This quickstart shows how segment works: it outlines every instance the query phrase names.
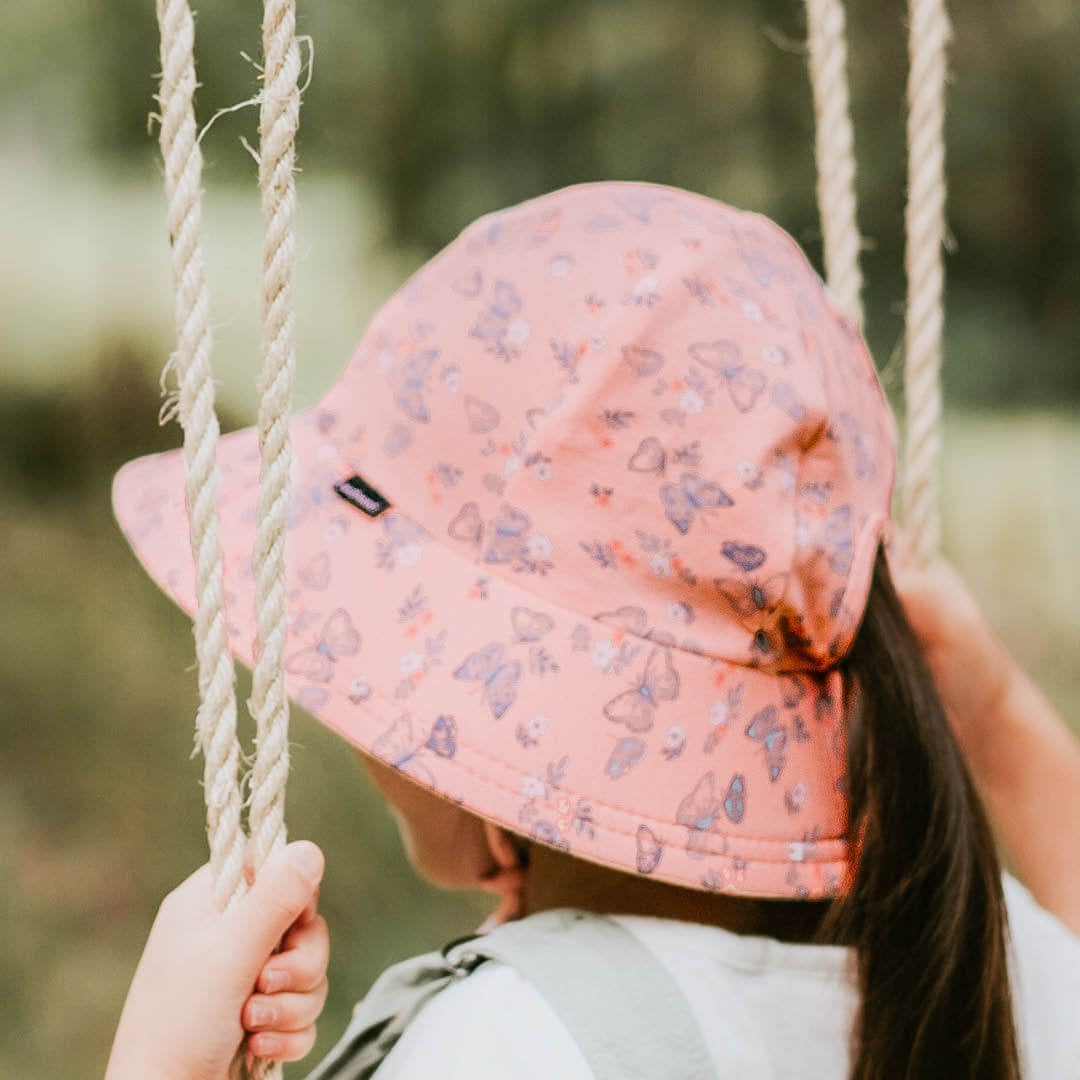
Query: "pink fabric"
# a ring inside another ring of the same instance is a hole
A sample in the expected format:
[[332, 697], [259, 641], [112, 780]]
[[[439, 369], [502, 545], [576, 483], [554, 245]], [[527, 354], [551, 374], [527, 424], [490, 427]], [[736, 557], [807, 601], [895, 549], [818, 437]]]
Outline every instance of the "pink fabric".
[[[759, 896], [823, 896], [841, 890], [845, 871], [844, 724], [837, 660], [847, 650], [865, 604], [874, 554], [889, 507], [894, 471], [893, 422], [857, 328], [837, 312], [796, 244], [770, 221], [685, 192], [634, 182], [574, 187], [482, 219], [418, 272], [378, 313], [346, 370], [320, 406], [294, 418], [295, 488], [289, 534], [291, 638], [285, 664], [292, 697], [354, 744], [502, 826], [594, 861], [682, 885]], [[117, 518], [151, 575], [189, 612], [195, 604], [179, 452], [132, 462], [116, 478]], [[250, 665], [254, 632], [252, 546], [259, 465], [254, 432], [226, 436], [219, 453], [231, 647]], [[357, 474], [393, 506], [372, 519], [333, 490]]]

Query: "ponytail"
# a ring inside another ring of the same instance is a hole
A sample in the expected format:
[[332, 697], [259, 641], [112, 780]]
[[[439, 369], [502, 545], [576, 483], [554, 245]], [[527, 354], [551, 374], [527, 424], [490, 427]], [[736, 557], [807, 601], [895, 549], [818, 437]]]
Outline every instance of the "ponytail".
[[879, 550], [868, 604], [860, 630], [841, 667], [851, 708], [848, 740], [849, 834], [855, 864], [847, 896], [835, 905], [822, 929], [823, 938], [852, 946], [856, 950], [861, 1004], [854, 1031], [852, 1080], [912, 1080], [916, 1077], [977, 1077], [981, 1080], [1019, 1080], [1020, 1068], [1007, 965], [1007, 929], [1000, 867], [990, 828], [948, 724], [921, 649], [892, 584], [883, 552]]

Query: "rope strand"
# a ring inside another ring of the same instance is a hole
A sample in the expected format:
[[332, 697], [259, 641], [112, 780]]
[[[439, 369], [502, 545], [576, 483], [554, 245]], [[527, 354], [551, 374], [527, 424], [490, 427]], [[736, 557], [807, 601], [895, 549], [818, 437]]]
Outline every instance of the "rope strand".
[[924, 565], [939, 547], [941, 526], [938, 499], [938, 462], [941, 444], [942, 395], [940, 381], [944, 319], [945, 165], [944, 129], [947, 44], [951, 33], [943, 0], [910, 0], [910, 65], [908, 85], [908, 198], [906, 212], [906, 269], [908, 285], [905, 332], [905, 412], [907, 424], [903, 492], [904, 518], [916, 559]]
[[[200, 700], [196, 736], [204, 757], [204, 786], [212, 867], [218, 904], [223, 908], [245, 893], [243, 832], [233, 664], [229, 653], [223, 601], [223, 564], [218, 524], [216, 447], [220, 432], [214, 406], [208, 290], [202, 244], [202, 159], [195, 117], [194, 21], [187, 0], [156, 0], [161, 43], [161, 150], [165, 165], [174, 282], [177, 347], [165, 370], [174, 372], [179, 385], [176, 410], [183, 428], [187, 504], [198, 601], [194, 620]], [[260, 95], [260, 184], [264, 217], [263, 362], [259, 380], [258, 435], [262, 464], [253, 565], [256, 577], [257, 658], [249, 707], [257, 727], [249, 820], [257, 868], [285, 842], [284, 807], [288, 765], [288, 700], [284, 688], [283, 656], [287, 627], [284, 551], [290, 492], [291, 454], [288, 435], [295, 356], [292, 280], [295, 257], [295, 140], [299, 119], [301, 62], [295, 35], [295, 0], [267, 0], [263, 24], [265, 85]], [[281, 1078], [281, 1065], [248, 1057], [242, 1047], [229, 1072], [232, 1077]]]
[[[260, 184], [264, 220], [263, 315], [263, 362], [259, 380], [258, 434], [262, 463], [254, 555], [256, 582], [257, 650], [250, 710], [257, 727], [249, 822], [257, 867], [287, 840], [284, 820], [285, 792], [289, 766], [288, 736], [289, 704], [284, 685], [283, 655], [287, 633], [285, 539], [290, 499], [291, 448], [288, 433], [295, 362], [294, 321], [292, 297], [295, 254], [295, 140], [299, 122], [301, 59], [295, 32], [295, 0], [266, 0], [263, 23], [264, 81], [260, 112]], [[282, 1076], [279, 1064], [256, 1059], [249, 1068], [255, 1080], [276, 1080]]]
[[260, 181], [264, 217], [263, 366], [260, 374], [258, 428], [262, 467], [255, 546], [256, 596], [258, 647], [250, 708], [257, 725], [257, 754], [253, 773], [250, 821], [257, 865], [285, 842], [284, 792], [288, 766], [288, 701], [285, 691], [282, 664], [287, 625], [284, 549], [290, 490], [291, 452], [288, 429], [295, 358], [292, 294], [296, 203], [294, 164], [300, 101], [298, 82], [301, 69], [299, 48], [295, 36], [295, 10], [290, 0], [267, 0], [263, 25], [265, 62], [260, 127]]
[[162, 70], [159, 99], [161, 111], [160, 146], [164, 163], [171, 246], [177, 348], [165, 369], [174, 371], [179, 386], [178, 413], [183, 430], [190, 541], [196, 570], [197, 607], [194, 619], [200, 705], [197, 716], [197, 742], [204, 756], [204, 785], [210, 858], [218, 903], [223, 909], [246, 891], [243, 873], [244, 835], [241, 824], [242, 799], [237, 777], [240, 755], [236, 732], [236, 707], [233, 664], [228, 652], [223, 600], [223, 563], [218, 532], [216, 447], [219, 433], [210, 360], [209, 297], [202, 246], [202, 159], [195, 120], [194, 23], [186, 0], [157, 0]]
[[841, 310], [862, 324], [864, 315], [861, 298], [862, 278], [859, 266], [860, 240], [856, 213], [854, 140], [848, 89], [844, 7], [841, 0], [806, 0], [809, 37], [809, 62], [815, 114], [815, 152], [818, 178], [817, 195], [823, 237], [826, 277], [829, 288]]

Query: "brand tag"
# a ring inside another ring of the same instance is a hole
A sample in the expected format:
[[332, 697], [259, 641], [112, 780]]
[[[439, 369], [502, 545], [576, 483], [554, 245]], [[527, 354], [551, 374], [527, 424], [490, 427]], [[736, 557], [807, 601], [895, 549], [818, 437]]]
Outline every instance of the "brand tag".
[[389, 508], [391, 502], [358, 475], [353, 476], [334, 485], [334, 490], [338, 495], [370, 517], [375, 518]]

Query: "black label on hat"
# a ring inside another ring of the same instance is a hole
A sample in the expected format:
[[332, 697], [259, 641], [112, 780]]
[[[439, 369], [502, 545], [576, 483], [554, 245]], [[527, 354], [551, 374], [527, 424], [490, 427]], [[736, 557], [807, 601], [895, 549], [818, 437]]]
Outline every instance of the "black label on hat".
[[375, 518], [389, 508], [391, 502], [358, 475], [353, 476], [334, 485], [335, 493], [370, 517]]

